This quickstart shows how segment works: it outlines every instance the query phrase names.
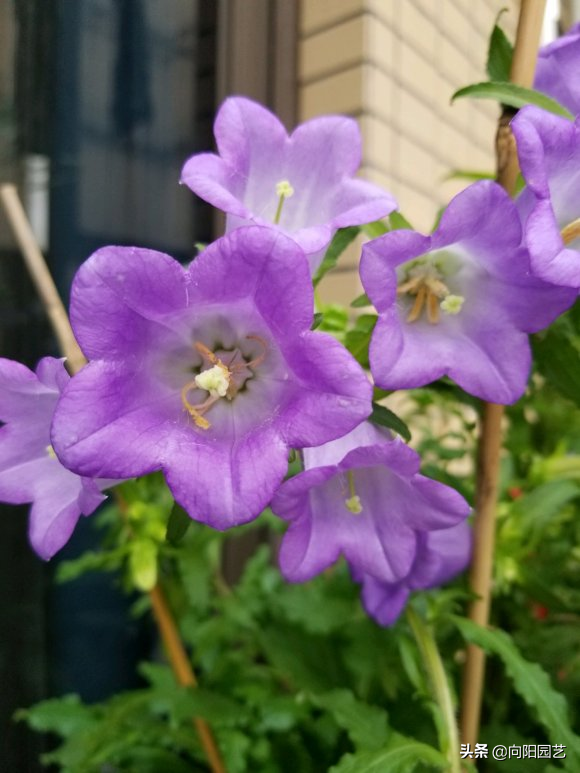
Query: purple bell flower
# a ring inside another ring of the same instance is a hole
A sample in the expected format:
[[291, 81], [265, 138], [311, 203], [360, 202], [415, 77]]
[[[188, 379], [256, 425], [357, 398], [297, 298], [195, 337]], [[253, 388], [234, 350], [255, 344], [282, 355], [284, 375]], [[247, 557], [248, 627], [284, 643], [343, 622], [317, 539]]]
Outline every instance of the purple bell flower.
[[532, 269], [536, 275], [548, 282], [574, 288], [580, 288], [580, 117], [573, 122], [542, 110], [534, 106], [526, 106], [518, 113], [511, 125], [516, 138], [521, 171], [527, 185], [518, 198], [517, 204], [524, 227], [525, 242], [530, 255]]
[[327, 334], [310, 331], [313, 319], [313, 292], [306, 259], [296, 243], [274, 229], [255, 226], [240, 228], [207, 247], [187, 268], [163, 253], [137, 248], [109, 247], [99, 250], [81, 266], [72, 287], [71, 320], [78, 342], [90, 362], [66, 387], [53, 423], [53, 444], [63, 462], [80, 475], [127, 478], [162, 470], [175, 499], [195, 519], [222, 530], [258, 517], [287, 471], [287, 449], [321, 444], [347, 433], [371, 413], [371, 387], [365, 373], [343, 346]]
[[367, 613], [378, 623], [383, 626], [390, 626], [394, 624], [403, 610], [411, 593], [416, 590], [430, 589], [445, 584], [467, 568], [470, 560], [472, 541], [471, 528], [465, 520], [450, 528], [436, 531], [421, 532], [418, 536], [416, 556], [408, 575], [397, 583], [385, 583], [370, 575], [353, 572], [354, 579], [362, 584], [362, 603]]
[[409, 446], [365, 421], [346, 436], [317, 448], [304, 449], [305, 471], [285, 482], [276, 493], [271, 505], [273, 511], [290, 524], [282, 542], [279, 557], [281, 570], [286, 579], [296, 582], [308, 580], [323, 571], [343, 555], [357, 576], [370, 575], [381, 584], [396, 585], [408, 577], [416, 563], [424, 535], [432, 530], [448, 529], [467, 518], [470, 511], [468, 503], [452, 488], [419, 474], [419, 456]]
[[540, 49], [537, 61], [534, 88], [546, 94], [556, 100], [574, 115], [578, 115], [580, 111], [580, 80], [578, 76], [580, 72], [580, 22], [570, 28], [566, 34]]
[[521, 225], [516, 207], [502, 188], [493, 182], [483, 181], [471, 185], [453, 199], [443, 214], [438, 228], [430, 237], [406, 230], [393, 231], [363, 246], [361, 277], [366, 292], [379, 313], [369, 352], [371, 369], [377, 385], [388, 390], [420, 387], [447, 375], [468, 393], [487, 401], [506, 404], [516, 401], [525, 391], [531, 363], [528, 335], [545, 327], [574, 302], [574, 291], [547, 284], [531, 275], [528, 252], [521, 247]]
[[206, 153], [193, 155], [183, 166], [181, 181], [200, 197], [227, 213], [227, 231], [248, 223], [268, 225], [284, 232], [300, 244], [308, 258], [312, 274], [316, 271], [334, 234], [339, 228], [367, 223], [387, 215], [396, 208], [396, 202], [390, 194], [369, 183], [353, 177], [361, 163], [361, 137], [356, 121], [344, 116], [327, 116], [313, 119], [298, 126], [290, 136], [275, 115], [257, 103], [242, 97], [232, 97], [225, 100], [215, 119], [214, 130], [219, 155]]
[[0, 358], [0, 420], [6, 423], [0, 429], [0, 500], [12, 504], [32, 503], [29, 521], [29, 539], [34, 550], [44, 559], [49, 559], [67, 543], [80, 516], [91, 514], [105, 498], [100, 489], [111, 486], [112, 481], [100, 481], [78, 476], [62, 466], [53, 449], [50, 438], [50, 427], [58, 397], [70, 379], [62, 360], [46, 357], [39, 362], [35, 373], [16, 361]]

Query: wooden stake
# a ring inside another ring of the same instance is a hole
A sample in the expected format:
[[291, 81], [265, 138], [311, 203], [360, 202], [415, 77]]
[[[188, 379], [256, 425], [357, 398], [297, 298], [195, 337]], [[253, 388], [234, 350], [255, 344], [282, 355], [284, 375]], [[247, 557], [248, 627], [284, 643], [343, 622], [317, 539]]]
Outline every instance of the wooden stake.
[[0, 187], [0, 197], [15, 238], [20, 248], [25, 263], [55, 333], [61, 352], [66, 356], [71, 373], [76, 372], [86, 364], [86, 360], [75, 338], [64, 306], [45, 260], [41, 252], [19, 197], [15, 185], [3, 183]]
[[[27, 268], [48, 316], [58, 341], [60, 350], [67, 360], [71, 374], [75, 375], [87, 362], [74, 336], [67, 313], [33, 232], [14, 185], [4, 183], [0, 188], [0, 197], [15, 237], [20, 247]], [[180, 638], [177, 626], [161, 588], [158, 583], [149, 593], [153, 614], [172, 669], [177, 682], [183, 687], [197, 687], [197, 681], [184, 646]], [[209, 725], [204, 719], [194, 717], [193, 722], [213, 773], [227, 773]]]
[[[474, 527], [474, 551], [470, 575], [471, 588], [477, 597], [470, 606], [469, 616], [471, 620], [482, 626], [488, 626], [491, 600], [499, 471], [502, 440], [501, 424], [504, 411], [504, 406], [484, 402], [479, 445], [476, 498], [476, 515]], [[521, 86], [532, 87], [546, 0], [521, 0], [520, 12], [510, 76], [511, 81]], [[471, 744], [472, 750], [478, 741], [482, 698], [485, 672], [485, 653], [479, 648], [469, 644], [463, 676], [461, 730], [462, 742]], [[501, 117], [498, 125], [497, 146], [498, 181], [510, 195], [514, 195], [519, 170], [515, 143], [509, 124], [512, 116], [508, 113]]]

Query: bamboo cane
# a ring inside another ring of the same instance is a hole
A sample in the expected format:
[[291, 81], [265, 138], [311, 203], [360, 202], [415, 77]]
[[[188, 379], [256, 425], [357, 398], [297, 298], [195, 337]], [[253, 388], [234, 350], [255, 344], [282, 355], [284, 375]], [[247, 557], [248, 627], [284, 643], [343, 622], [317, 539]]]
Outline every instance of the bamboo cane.
[[[476, 496], [476, 516], [474, 526], [474, 551], [470, 573], [470, 586], [476, 597], [470, 606], [469, 615], [471, 620], [482, 626], [488, 626], [491, 600], [499, 469], [502, 440], [501, 424], [504, 411], [504, 406], [484, 402], [479, 445]], [[510, 76], [512, 82], [529, 88], [533, 82], [545, 4], [545, 0], [521, 0], [520, 10]], [[469, 645], [463, 675], [461, 730], [462, 742], [470, 744], [473, 749], [478, 738], [485, 671], [485, 652], [473, 645]], [[514, 194], [519, 169], [514, 138], [509, 127], [509, 116], [502, 116], [498, 126], [497, 143], [498, 181], [510, 195]]]

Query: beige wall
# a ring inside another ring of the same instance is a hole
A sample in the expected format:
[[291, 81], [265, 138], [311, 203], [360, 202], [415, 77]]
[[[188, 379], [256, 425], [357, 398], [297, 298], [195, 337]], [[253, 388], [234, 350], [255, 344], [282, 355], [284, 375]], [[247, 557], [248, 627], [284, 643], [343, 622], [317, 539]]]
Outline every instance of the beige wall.
[[[363, 176], [388, 188], [397, 197], [401, 210], [417, 229], [430, 230], [439, 208], [467, 183], [444, 180], [453, 169], [494, 170], [494, 138], [498, 109], [496, 104], [466, 100], [450, 105], [450, 96], [458, 87], [486, 79], [485, 68], [488, 40], [495, 18], [502, 7], [510, 9], [502, 17], [502, 25], [513, 39], [517, 18], [518, 0], [301, 0], [299, 43], [299, 116], [302, 121], [321, 113], [344, 112], [358, 118], [363, 136]], [[325, 297], [338, 294], [348, 301], [357, 290], [356, 275], [329, 277]], [[353, 265], [358, 255], [352, 254], [346, 264]]]

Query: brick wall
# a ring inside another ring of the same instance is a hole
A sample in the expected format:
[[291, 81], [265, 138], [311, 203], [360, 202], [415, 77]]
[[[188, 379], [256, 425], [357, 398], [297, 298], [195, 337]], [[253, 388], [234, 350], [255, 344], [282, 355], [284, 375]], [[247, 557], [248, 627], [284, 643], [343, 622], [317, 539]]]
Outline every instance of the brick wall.
[[[494, 170], [494, 128], [499, 110], [495, 104], [468, 100], [450, 105], [450, 95], [459, 87], [484, 79], [488, 39], [495, 18], [502, 7], [509, 9], [502, 17], [502, 26], [513, 40], [517, 19], [518, 0], [301, 0], [299, 39], [299, 116], [301, 121], [325, 112], [345, 112], [357, 118], [363, 131], [363, 176], [388, 188], [398, 199], [401, 210], [418, 229], [429, 230], [440, 207], [467, 183], [445, 179], [453, 169]], [[358, 256], [354, 250], [339, 273], [327, 281], [325, 296], [351, 298], [358, 288], [354, 267]]]

